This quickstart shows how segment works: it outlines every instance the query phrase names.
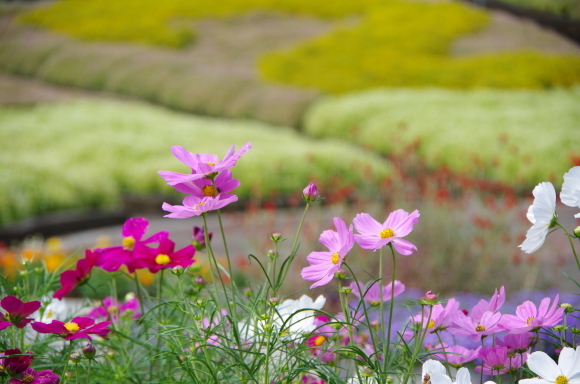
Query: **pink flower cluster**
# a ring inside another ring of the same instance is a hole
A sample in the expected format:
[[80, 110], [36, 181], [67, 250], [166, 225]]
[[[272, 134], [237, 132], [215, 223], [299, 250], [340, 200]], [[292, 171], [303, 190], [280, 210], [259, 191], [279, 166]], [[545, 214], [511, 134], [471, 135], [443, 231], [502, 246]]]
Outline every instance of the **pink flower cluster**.
[[30, 366], [33, 360], [33, 352], [28, 351], [24, 353], [19, 349], [7, 349], [4, 353], [0, 354], [0, 372], [9, 376], [10, 378], [8, 384], [59, 384], [59, 376], [55, 374], [50, 370], [36, 371], [32, 368]]
[[171, 213], [164, 217], [181, 219], [198, 216], [210, 211], [219, 209], [238, 200], [237, 196], [229, 193], [240, 185], [239, 179], [233, 179], [231, 169], [241, 156], [251, 148], [251, 142], [247, 142], [239, 151], [235, 152], [235, 146], [231, 147], [222, 160], [219, 160], [218, 156], [211, 154], [194, 154], [189, 152], [181, 146], [173, 146], [171, 150], [175, 157], [191, 169], [190, 174], [185, 174], [167, 171], [159, 171], [160, 176], [164, 178], [168, 184], [180, 192], [188, 194], [183, 200], [183, 205], [172, 205], [164, 203], [162, 208], [166, 211]]

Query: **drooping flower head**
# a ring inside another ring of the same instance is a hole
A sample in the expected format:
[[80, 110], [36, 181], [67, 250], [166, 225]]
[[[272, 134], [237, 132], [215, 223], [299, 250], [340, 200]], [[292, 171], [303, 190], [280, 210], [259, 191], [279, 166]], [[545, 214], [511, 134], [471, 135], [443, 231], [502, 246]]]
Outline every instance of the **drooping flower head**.
[[16, 375], [21, 373], [25, 371], [30, 365], [33, 359], [33, 352], [28, 351], [24, 353], [19, 349], [7, 349], [0, 357], [0, 373], [5, 373], [9, 375]]
[[66, 340], [85, 338], [92, 340], [90, 334], [94, 334], [100, 336], [106, 336], [110, 331], [107, 326], [111, 324], [109, 321], [106, 321], [95, 324], [95, 320], [88, 317], [74, 317], [71, 321], [66, 323], [54, 319], [50, 324], [39, 322], [32, 323], [32, 328], [39, 333], [49, 333], [58, 335], [62, 337]]
[[[192, 238], [192, 245], [199, 251], [200, 251], [206, 248], [206, 242], [205, 237], [204, 228], [195, 226], [193, 227]], [[211, 243], [213, 233], [210, 233], [212, 232], [208, 233], [208, 238]]]
[[416, 210], [410, 214], [403, 210], [399, 209], [391, 213], [383, 224], [380, 223], [374, 219], [367, 213], [361, 213], [356, 216], [353, 223], [356, 229], [360, 234], [354, 235], [357, 243], [364, 249], [369, 249], [378, 250], [391, 242], [397, 252], [403, 255], [411, 255], [417, 248], [411, 243], [401, 238], [408, 235], [413, 229], [414, 224], [418, 223], [419, 212]]
[[54, 374], [52, 370], [48, 370], [38, 371], [38, 372], [31, 368], [28, 368], [16, 377], [10, 379], [8, 384], [58, 384], [60, 380], [58, 375]]
[[237, 195], [230, 195], [227, 197], [220, 196], [215, 198], [209, 197], [200, 198], [196, 196], [191, 195], [184, 198], [183, 205], [176, 205], [174, 206], [163, 202], [162, 209], [171, 213], [163, 217], [181, 219], [198, 216], [206, 212], [219, 209], [229, 204], [238, 200]]
[[557, 365], [545, 352], [537, 351], [529, 355], [527, 362], [528, 368], [533, 372], [540, 377], [520, 380], [520, 384], [563, 384], [567, 383], [574, 384], [580, 382], [580, 346], [575, 349], [566, 347], [562, 349]]
[[335, 217], [333, 221], [337, 231], [327, 230], [320, 235], [319, 241], [328, 248], [328, 252], [312, 252], [306, 257], [311, 266], [302, 269], [301, 273], [302, 279], [309, 281], [316, 281], [311, 285], [311, 289], [328, 283], [333, 278], [334, 274], [340, 267], [347, 254], [352, 248], [354, 244], [354, 238], [352, 225], [348, 228], [342, 219]]
[[156, 273], [161, 270], [167, 268], [173, 268], [179, 266], [183, 268], [186, 268], [194, 263], [193, 257], [195, 253], [195, 248], [193, 245], [189, 245], [177, 251], [174, 251], [175, 244], [172, 240], [165, 238], [160, 241], [158, 248], [151, 248], [141, 244], [136, 245], [139, 256], [134, 265], [138, 268], [147, 268], [152, 273]]
[[566, 309], [558, 306], [559, 295], [556, 296], [550, 307], [550, 297], [543, 298], [538, 308], [532, 301], [526, 301], [516, 308], [516, 315], [505, 314], [502, 320], [502, 326], [511, 333], [516, 334], [528, 332], [541, 327], [549, 327], [557, 325], [563, 320], [563, 314]]
[[177, 184], [191, 182], [205, 177], [210, 179], [215, 177], [216, 173], [224, 171], [234, 166], [240, 157], [251, 148], [251, 142], [248, 142], [236, 153], [234, 144], [221, 161], [217, 155], [209, 154], [194, 154], [189, 152], [184, 148], [180, 146], [173, 146], [171, 149], [175, 157], [186, 165], [191, 168], [191, 174], [184, 174], [166, 171], [159, 171], [159, 174], [168, 182], [167, 184], [173, 186]]
[[[372, 306], [376, 306], [380, 305], [381, 299], [381, 288], [382, 290], [382, 300], [387, 301], [391, 300], [392, 292], [392, 281], [382, 286], [377, 282], [371, 282], [361, 288], [365, 301], [367, 302]], [[394, 296], [397, 296], [404, 292], [405, 288], [404, 284], [397, 280], [395, 280], [394, 285]], [[350, 284], [351, 291], [354, 295], [360, 298], [361, 294], [355, 281]]]
[[27, 317], [39, 309], [41, 305], [40, 301], [33, 301], [25, 303], [19, 299], [13, 296], [7, 296], [0, 301], [0, 306], [6, 311], [3, 315], [0, 311], [0, 331], [12, 325], [16, 326], [18, 328], [22, 328], [34, 320]]
[[92, 269], [97, 263], [98, 256], [94, 251], [86, 250], [85, 253], [85, 258], [78, 261], [74, 270], [68, 270], [63, 272], [60, 277], [61, 288], [54, 293], [53, 297], [60, 300], [73, 290], [78, 287], [84, 284], [89, 280]]
[[[580, 166], [576, 166], [569, 170], [564, 176], [564, 181], [560, 195], [562, 203], [568, 206], [573, 207], [580, 207]], [[580, 218], [580, 213], [575, 215], [576, 218]]]
[[158, 242], [168, 237], [169, 233], [165, 231], [159, 232], [144, 240], [142, 240], [149, 226], [148, 220], [144, 218], [131, 218], [125, 222], [122, 228], [122, 233], [123, 239], [122, 246], [103, 248], [95, 250], [99, 257], [96, 265], [109, 272], [117, 271], [123, 265], [127, 266], [131, 274], [135, 269], [134, 263], [136, 256], [134, 251], [137, 244], [149, 244]]
[[116, 322], [119, 317], [129, 317], [133, 319], [137, 318], [141, 316], [138, 299], [134, 297], [126, 302], [121, 304], [114, 298], [109, 296], [103, 299], [102, 306], [94, 308], [86, 316], [96, 320], [103, 318], [110, 318]]
[[534, 199], [533, 203], [529, 208], [527, 214], [527, 218], [534, 225], [527, 231], [525, 241], [519, 247], [525, 252], [529, 254], [538, 250], [543, 244], [550, 228], [554, 226], [556, 202], [556, 193], [552, 184], [548, 182], [544, 182], [537, 185], [533, 191]]

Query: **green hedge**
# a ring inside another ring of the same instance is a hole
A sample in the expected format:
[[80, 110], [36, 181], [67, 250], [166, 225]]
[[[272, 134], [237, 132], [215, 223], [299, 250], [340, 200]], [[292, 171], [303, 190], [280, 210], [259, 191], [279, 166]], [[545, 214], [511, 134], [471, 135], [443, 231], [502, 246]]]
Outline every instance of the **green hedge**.
[[337, 138], [360, 144], [377, 152], [390, 155], [405, 156], [411, 151], [433, 167], [446, 166], [457, 172], [504, 182], [519, 187], [530, 187], [539, 182], [549, 180], [561, 183], [561, 177], [580, 157], [580, 137], [578, 127], [580, 120], [580, 86], [570, 90], [558, 89], [547, 91], [499, 91], [493, 90], [461, 91], [429, 89], [419, 91], [398, 89], [369, 91], [342, 96], [326, 97], [313, 106], [306, 117], [305, 131], [314, 137]]
[[253, 141], [253, 149], [238, 162], [234, 174], [243, 183], [236, 192], [241, 198], [257, 201], [292, 195], [296, 196], [309, 181], [316, 180], [323, 186], [341, 187], [347, 185], [359, 185], [362, 194], [364, 186], [389, 175], [392, 169], [386, 160], [345, 143], [331, 140], [315, 140], [302, 137], [290, 128], [272, 127], [261, 123], [192, 117], [137, 103], [86, 100], [76, 102], [38, 105], [32, 108], [16, 108], [0, 107], [0, 176], [3, 181], [0, 187], [0, 225], [33, 215], [63, 209], [83, 207], [114, 207], [120, 203], [122, 195], [149, 196], [153, 194], [184, 196], [172, 190], [157, 174], [158, 169], [187, 173], [188, 169], [171, 155], [170, 145], [182, 145], [192, 152], [224, 154], [233, 143], [239, 147], [247, 141]]

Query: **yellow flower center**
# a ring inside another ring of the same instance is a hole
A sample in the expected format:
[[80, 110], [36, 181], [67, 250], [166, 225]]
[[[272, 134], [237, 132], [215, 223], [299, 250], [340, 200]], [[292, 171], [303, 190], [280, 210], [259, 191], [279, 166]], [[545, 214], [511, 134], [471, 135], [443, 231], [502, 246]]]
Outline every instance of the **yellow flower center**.
[[314, 345], [317, 346], [321, 346], [326, 340], [326, 338], [324, 336], [320, 335], [319, 336], [318, 335], [314, 341]]
[[205, 163], [210, 166], [215, 166], [215, 163], [209, 162]]
[[533, 321], [534, 317], [531, 317], [527, 319], [526, 322], [528, 326], [530, 326], [532, 321]]
[[216, 190], [215, 186], [211, 185], [207, 185], [202, 188], [202, 191], [205, 196], [212, 197], [216, 195]]
[[116, 314], [118, 311], [118, 307], [114, 305], [113, 305], [109, 307], [108, 306], [107, 312], [111, 314]]
[[434, 327], [435, 323], [435, 321], [434, 320], [430, 320], [428, 324], [427, 323], [427, 328], [429, 328], [429, 329]]
[[557, 377], [555, 381], [556, 384], [567, 384], [568, 382], [568, 378], [565, 376], [561, 375]]
[[26, 383], [32, 383], [34, 379], [34, 375], [30, 374], [24, 374], [20, 379], [21, 382]]
[[65, 323], [64, 326], [69, 332], [74, 333], [78, 331], [79, 331], [80, 328], [78, 324], [73, 322], [67, 322], [69, 323]]
[[134, 246], [136, 241], [135, 240], [132, 236], [127, 237], [123, 238], [122, 245], [123, 243], [123, 248], [126, 250], [132, 250]]
[[478, 332], [482, 332], [486, 330], [485, 326], [481, 325], [479, 325], [475, 327], [475, 330]]
[[340, 258], [338, 254], [338, 252], [334, 252], [336, 253], [333, 253], [331, 257], [331, 261], [333, 264], [337, 264], [339, 262]]
[[380, 237], [383, 239], [390, 238], [394, 236], [394, 232], [392, 229], [388, 228], [387, 229], [383, 229], [380, 233]]
[[164, 254], [160, 254], [155, 258], [155, 262], [160, 265], [165, 265], [171, 262], [171, 260], [169, 256]]

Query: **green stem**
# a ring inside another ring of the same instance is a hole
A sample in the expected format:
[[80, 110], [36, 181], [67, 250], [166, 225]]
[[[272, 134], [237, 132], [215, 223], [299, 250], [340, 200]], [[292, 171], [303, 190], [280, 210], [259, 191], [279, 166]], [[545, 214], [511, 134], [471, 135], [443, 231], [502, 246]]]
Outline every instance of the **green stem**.
[[90, 358], [88, 363], [87, 378], [86, 384], [90, 384], [91, 370], [91, 368], [92, 358]]
[[70, 352], [71, 354], [73, 340], [71, 340], [70, 339], [69, 344], [65, 357], [65, 363], [63, 369], [63, 371], [61, 373], [61, 377], [63, 380], [61, 384], [66, 384], [68, 377], [66, 374], [67, 371], [70, 358]]
[[[393, 305], [395, 290], [395, 285], [396, 269], [397, 267], [396, 262], [396, 258], [392, 244], [393, 243], [389, 243], [389, 248], [390, 246], [393, 262], [393, 267], [391, 287], [391, 294], [389, 310], [389, 323], [387, 331], [387, 342], [383, 349], [383, 372], [386, 372], [388, 359], [387, 358], [387, 351], [390, 347], [391, 337], [391, 330], [393, 314]], [[382, 291], [382, 283], [380, 287], [381, 299], [381, 305], [383, 304]], [[381, 314], [384, 320], [384, 312], [381, 306]], [[380, 272], [382, 275], [382, 267]], [[382, 257], [380, 259], [382, 262]]]
[[[221, 274], [213, 249], [209, 240], [206, 213], [202, 214], [204, 225], [204, 235], [206, 243], [207, 253], [209, 256], [210, 262], [210, 266], [215, 279], [217, 277], [221, 284], [226, 299], [226, 303], [230, 314], [233, 313], [231, 305], [224, 282], [221, 276]], [[213, 284], [216, 297], [215, 305], [218, 306], [219, 300], [219, 293], [217, 289], [217, 285], [214, 280]]]
[[565, 227], [564, 227], [558, 223], [555, 224], [562, 229], [563, 229], [566, 234], [573, 252], [579, 271], [580, 271], [580, 262], [576, 252], [575, 248], [573, 244], [572, 237]]
[[310, 204], [307, 200], [306, 205], [302, 217], [297, 230], [292, 248], [291, 255], [294, 255], [297, 249], [297, 246], [300, 232], [308, 210]]
[[[218, 220], [219, 224], [225, 251], [227, 260], [229, 277], [232, 290], [232, 297], [235, 297], [237, 291], [232, 270], [231, 261], [229, 253], [226, 239], [222, 221], [221, 217], [221, 213], [219, 209], [217, 211]], [[233, 305], [233, 314], [235, 319], [237, 319], [237, 306]]]

